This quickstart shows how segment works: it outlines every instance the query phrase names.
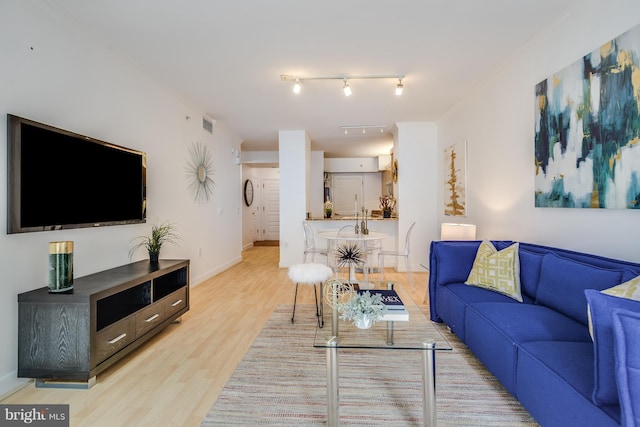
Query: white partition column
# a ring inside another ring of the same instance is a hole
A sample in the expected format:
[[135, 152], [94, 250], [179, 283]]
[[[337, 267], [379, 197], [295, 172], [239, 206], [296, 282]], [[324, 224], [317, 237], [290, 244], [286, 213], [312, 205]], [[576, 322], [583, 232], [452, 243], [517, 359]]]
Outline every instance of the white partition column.
[[[439, 165], [443, 160], [443, 155], [438, 152], [436, 123], [431, 122], [401, 122], [396, 124], [394, 143], [394, 155], [398, 162], [398, 178], [395, 188], [399, 214], [398, 223], [398, 250], [403, 250], [406, 233], [413, 222], [417, 222], [411, 237], [410, 259], [412, 270], [421, 271], [421, 264], [427, 265], [429, 257], [429, 245], [432, 240], [437, 240], [439, 236], [438, 221], [438, 210], [442, 204], [438, 197], [438, 186], [443, 185], [438, 178]], [[396, 258], [397, 267], [399, 271], [405, 271], [404, 263], [398, 263]]]
[[288, 131], [279, 131], [280, 198], [280, 267], [288, 267], [302, 261], [302, 255], [304, 251], [303, 221], [306, 217], [309, 193], [310, 149], [310, 139], [304, 130], [292, 130]]

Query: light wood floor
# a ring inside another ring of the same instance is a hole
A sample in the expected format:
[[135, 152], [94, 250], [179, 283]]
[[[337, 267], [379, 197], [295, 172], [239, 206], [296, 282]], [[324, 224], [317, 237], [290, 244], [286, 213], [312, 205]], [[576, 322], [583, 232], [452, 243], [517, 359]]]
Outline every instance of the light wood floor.
[[[60, 389], [37, 389], [32, 383], [1, 401], [5, 404], [70, 404], [71, 426], [109, 427], [130, 426], [198, 426], [275, 307], [280, 304], [293, 304], [294, 286], [288, 278], [286, 269], [278, 268], [279, 247], [253, 247], [243, 252], [243, 262], [191, 289], [190, 311], [183, 316], [181, 322], [170, 326], [143, 346], [98, 376], [96, 385], [88, 390]], [[401, 297], [411, 297], [419, 304], [423, 303], [428, 277], [427, 273], [414, 273], [415, 290], [411, 290], [405, 273], [396, 273], [387, 267], [385, 280], [394, 282]], [[314, 303], [312, 287], [301, 286], [298, 296], [298, 303]]]

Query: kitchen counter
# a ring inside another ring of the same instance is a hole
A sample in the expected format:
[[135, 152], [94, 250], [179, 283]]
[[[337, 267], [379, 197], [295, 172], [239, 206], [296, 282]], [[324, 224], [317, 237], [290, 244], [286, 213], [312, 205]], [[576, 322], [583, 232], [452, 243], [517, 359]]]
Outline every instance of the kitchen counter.
[[[385, 233], [391, 237], [385, 239], [381, 242], [384, 250], [397, 250], [398, 230], [398, 218], [367, 217], [367, 227], [372, 232], [378, 232]], [[347, 216], [333, 216], [330, 218], [312, 218], [305, 220], [312, 228], [315, 234], [322, 231], [337, 230], [346, 225], [355, 225], [355, 217]], [[358, 224], [359, 226], [361, 221], [359, 217]], [[321, 243], [317, 239], [315, 243]]]

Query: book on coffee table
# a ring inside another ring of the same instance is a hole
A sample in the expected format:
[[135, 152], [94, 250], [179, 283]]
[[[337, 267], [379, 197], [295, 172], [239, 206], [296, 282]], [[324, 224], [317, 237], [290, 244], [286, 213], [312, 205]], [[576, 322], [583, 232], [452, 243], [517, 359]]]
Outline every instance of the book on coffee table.
[[[409, 321], [409, 313], [395, 290], [389, 290], [375, 289], [367, 291], [372, 294], [379, 294], [382, 296], [382, 300], [387, 307], [387, 313], [380, 319], [383, 321]], [[361, 293], [366, 292], [366, 290], [359, 290], [356, 292]]]

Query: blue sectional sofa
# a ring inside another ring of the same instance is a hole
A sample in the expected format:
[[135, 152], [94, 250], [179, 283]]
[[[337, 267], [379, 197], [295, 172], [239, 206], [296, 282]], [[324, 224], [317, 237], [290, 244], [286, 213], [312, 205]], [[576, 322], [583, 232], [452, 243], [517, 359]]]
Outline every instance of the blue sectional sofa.
[[[431, 243], [429, 289], [431, 320], [446, 323], [503, 385], [530, 413], [543, 426], [616, 426], [621, 424], [621, 411], [616, 387], [613, 336], [596, 335], [595, 343], [590, 336], [587, 297], [604, 314], [621, 300], [626, 309], [640, 313], [640, 302], [605, 295], [598, 291], [613, 287], [640, 275], [640, 265], [567, 250], [519, 242], [519, 273], [522, 302], [498, 292], [465, 284], [473, 265], [481, 241], [437, 241]], [[513, 241], [491, 241], [498, 251], [513, 245]], [[594, 324], [606, 316], [599, 314]]]

